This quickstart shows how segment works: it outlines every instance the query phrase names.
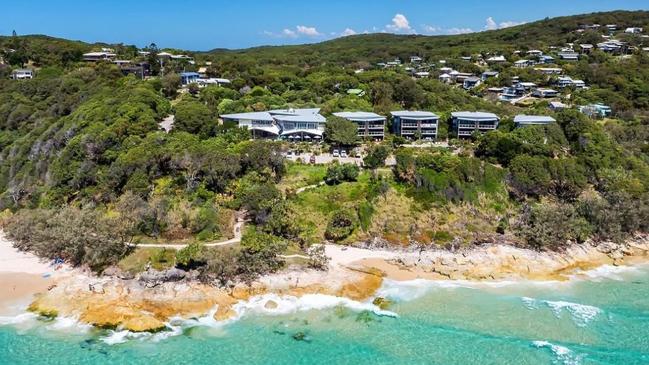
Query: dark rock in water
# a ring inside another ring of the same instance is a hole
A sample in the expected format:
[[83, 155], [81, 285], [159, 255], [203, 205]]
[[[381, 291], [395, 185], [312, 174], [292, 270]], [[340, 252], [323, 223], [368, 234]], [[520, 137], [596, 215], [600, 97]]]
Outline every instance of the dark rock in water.
[[367, 324], [374, 321], [373, 313], [369, 311], [366, 310], [359, 313], [356, 319], [357, 322], [361, 322]]
[[304, 342], [310, 343], [311, 341], [310, 337], [305, 333], [303, 332], [296, 332], [292, 337], [294, 340]]
[[286, 333], [286, 332], [279, 330], [273, 330], [273, 333], [279, 335], [285, 335]]
[[388, 309], [389, 307], [392, 303], [389, 299], [382, 297], [376, 297], [373, 301], [372, 303], [377, 306], [381, 309], [384, 310]]

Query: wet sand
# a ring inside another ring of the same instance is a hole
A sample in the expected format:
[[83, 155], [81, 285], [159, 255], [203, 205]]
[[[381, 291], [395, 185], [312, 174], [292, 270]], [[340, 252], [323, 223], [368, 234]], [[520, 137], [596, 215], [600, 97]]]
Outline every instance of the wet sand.
[[7, 315], [19, 313], [33, 300], [35, 294], [46, 291], [49, 287], [55, 283], [55, 279], [51, 277], [46, 278], [41, 275], [36, 274], [16, 273], [4, 273], [0, 272], [0, 315]]

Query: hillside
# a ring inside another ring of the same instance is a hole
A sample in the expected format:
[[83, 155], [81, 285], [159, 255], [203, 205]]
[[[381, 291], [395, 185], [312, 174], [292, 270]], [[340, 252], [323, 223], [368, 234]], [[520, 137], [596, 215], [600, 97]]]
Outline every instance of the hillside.
[[533, 49], [539, 49], [554, 45], [560, 45], [576, 40], [578, 35], [573, 32], [584, 24], [617, 24], [619, 28], [632, 27], [642, 27], [649, 28], [649, 11], [617, 11], [613, 12], [596, 13], [547, 19], [504, 29], [461, 35], [434, 36], [383, 34], [365, 34], [349, 36], [315, 44], [288, 46], [259, 47], [240, 50], [214, 50], [206, 53], [211, 56], [226, 57], [250, 57], [261, 63], [308, 64], [314, 65], [328, 62], [343, 64], [361, 61], [377, 62], [399, 57], [405, 60], [415, 53], [425, 58], [437, 56], [468, 55], [476, 53]]
[[[511, 51], [537, 48], [552, 54], [576, 37], [603, 39], [603, 33], [575, 32], [581, 23], [617, 23], [619, 27], [649, 24], [649, 12], [616, 12], [545, 20], [512, 28], [467, 35], [429, 37], [380, 34], [353, 36], [313, 45], [272, 47], [193, 54], [196, 62], [186, 59], [159, 62], [156, 48], [145, 58], [133, 46], [109, 45], [121, 60], [148, 61], [160, 66], [147, 77], [136, 77], [110, 60], [81, 61], [80, 53], [102, 46], [41, 36], [0, 38], [0, 47], [9, 64], [0, 70], [0, 222], [23, 249], [100, 270], [130, 257], [141, 270], [148, 261], [187, 268], [198, 267], [209, 275], [248, 277], [282, 267], [281, 253], [306, 253], [311, 244], [329, 240], [342, 243], [379, 241], [387, 245], [466, 246], [488, 242], [504, 242], [542, 249], [561, 249], [565, 243], [593, 239], [622, 241], [638, 232], [649, 232], [649, 55], [637, 49], [623, 54], [596, 50], [573, 61], [556, 59], [555, 68], [589, 87], [566, 86], [552, 99], [525, 95], [526, 102], [515, 105], [488, 90], [515, 86], [514, 80], [545, 87], [556, 87], [558, 78], [512, 64], [526, 56]], [[273, 140], [251, 140], [249, 130], [218, 120], [224, 114], [317, 106], [328, 120], [323, 127], [324, 143], [315, 144]], [[440, 116], [435, 138], [442, 142], [433, 148], [414, 148], [387, 122], [382, 144], [357, 139], [358, 125], [330, 117], [337, 111], [365, 111], [386, 115], [395, 110], [430, 111]], [[496, 112], [501, 121], [495, 131], [459, 136], [450, 117], [456, 111]], [[356, 148], [366, 158], [352, 160], [363, 167], [331, 164], [309, 165], [283, 157], [288, 150], [325, 156], [341, 145], [350, 150]], [[458, 73], [480, 76], [489, 69], [500, 74], [471, 89], [459, 81], [441, 82], [439, 56]], [[231, 239], [237, 216], [245, 214], [250, 221], [239, 246], [227, 252], [201, 249], [201, 243]], [[175, 258], [165, 251], [130, 252], [129, 243], [195, 242]], [[225, 86], [181, 85], [181, 72], [201, 69], [209, 77], [231, 79]], [[556, 123], [515, 129], [513, 117], [519, 113], [555, 117]], [[407, 62], [414, 53], [426, 58], [421, 64], [379, 68], [371, 64], [398, 56]], [[587, 116], [578, 107], [601, 102], [611, 106], [611, 113]], [[468, 60], [458, 57], [478, 53], [504, 54], [504, 61], [490, 65], [483, 56]], [[11, 70], [24, 67], [36, 70], [33, 79], [10, 80]], [[172, 132], [162, 131], [157, 123], [174, 115]], [[415, 77], [410, 66], [430, 69], [429, 77]], [[550, 110], [549, 101], [563, 101], [566, 110]], [[638, 34], [628, 42], [647, 41]], [[330, 137], [345, 134], [345, 143]], [[384, 166], [389, 154], [394, 165]]]

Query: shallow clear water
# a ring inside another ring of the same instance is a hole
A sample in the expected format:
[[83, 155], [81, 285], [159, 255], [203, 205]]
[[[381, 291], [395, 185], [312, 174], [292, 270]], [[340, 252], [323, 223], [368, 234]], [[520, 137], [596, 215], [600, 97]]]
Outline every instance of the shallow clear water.
[[649, 269], [610, 269], [593, 272], [590, 280], [577, 280], [566, 283], [513, 283], [471, 284], [459, 282], [431, 282], [419, 281], [404, 283], [386, 282], [380, 293], [396, 301], [389, 309], [399, 317], [393, 317], [366, 304], [351, 303], [335, 306], [335, 298], [315, 296], [298, 301], [281, 301], [278, 310], [285, 313], [280, 315], [262, 314], [264, 300], [249, 305], [240, 319], [227, 324], [218, 324], [206, 318], [196, 321], [172, 322], [175, 332], [138, 336], [124, 332], [99, 331], [83, 327], [68, 319], [45, 323], [27, 315], [17, 318], [2, 318], [0, 328], [0, 364], [221, 364], [542, 364], [649, 364]]

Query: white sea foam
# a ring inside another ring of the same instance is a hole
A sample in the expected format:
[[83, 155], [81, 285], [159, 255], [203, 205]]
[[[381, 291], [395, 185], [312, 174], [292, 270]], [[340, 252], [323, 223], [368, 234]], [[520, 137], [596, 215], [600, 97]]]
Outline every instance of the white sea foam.
[[[256, 296], [247, 301], [238, 303], [233, 306], [233, 310], [240, 316], [248, 314], [283, 315], [312, 310], [320, 310], [343, 306], [355, 311], [370, 311], [377, 315], [382, 316], [397, 317], [396, 313], [380, 309], [379, 307], [371, 303], [355, 301], [347, 298], [321, 294], [307, 294], [301, 297], [289, 296], [281, 296], [274, 294], [264, 294], [266, 295]], [[270, 300], [277, 304], [275, 308], [265, 306]]]
[[557, 318], [561, 318], [562, 314], [566, 311], [570, 314], [572, 319], [578, 327], [585, 327], [592, 321], [597, 318], [598, 315], [602, 313], [602, 309], [593, 306], [563, 301], [558, 301], [540, 300], [528, 297], [522, 297], [521, 300], [526, 307], [531, 310], [538, 309], [540, 304], [547, 306]]
[[566, 347], [554, 344], [547, 341], [533, 341], [532, 345], [537, 348], [545, 348], [550, 349], [555, 356], [554, 364], [575, 365], [580, 365], [583, 357], [582, 355], [575, 355], [571, 350]]
[[625, 266], [604, 265], [587, 271], [581, 271], [572, 276], [573, 279], [586, 279], [592, 281], [612, 280], [621, 281], [628, 279], [629, 276], [642, 273], [644, 268], [646, 271], [646, 266]]

